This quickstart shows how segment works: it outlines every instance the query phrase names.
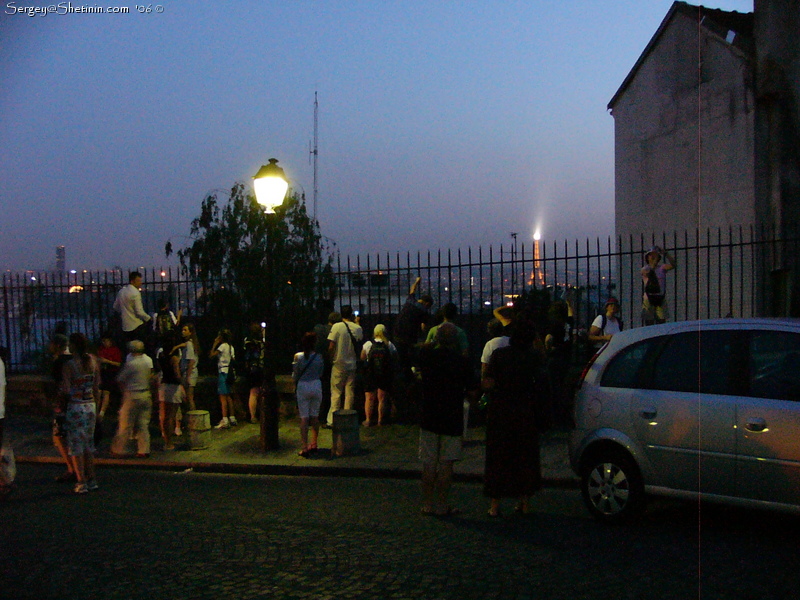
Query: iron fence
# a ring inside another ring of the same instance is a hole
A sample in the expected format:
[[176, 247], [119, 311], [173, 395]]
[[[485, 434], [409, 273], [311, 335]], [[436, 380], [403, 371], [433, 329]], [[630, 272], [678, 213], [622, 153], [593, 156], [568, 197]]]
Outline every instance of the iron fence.
[[[779, 235], [765, 229], [741, 228], [687, 232], [659, 238], [599, 239], [593, 241], [514, 243], [465, 250], [386, 254], [335, 258], [335, 308], [347, 304], [359, 311], [367, 334], [381, 321], [390, 331], [416, 277], [422, 278], [417, 294], [430, 293], [437, 307], [451, 301], [459, 308], [461, 324], [467, 331], [474, 356], [478, 355], [485, 339], [485, 325], [495, 308], [512, 302], [520, 295], [534, 289], [550, 300], [571, 300], [577, 329], [587, 328], [610, 294], [619, 298], [626, 327], [641, 325], [643, 255], [653, 244], [669, 250], [678, 267], [668, 274], [666, 294], [670, 321], [731, 316], [798, 316], [798, 269], [795, 259], [800, 248], [797, 232]], [[3, 274], [1, 299], [3, 319], [0, 342], [10, 350], [12, 371], [36, 369], [48, 341], [56, 330], [81, 331], [94, 341], [113, 321], [113, 303], [118, 289], [127, 283], [127, 272], [117, 270], [100, 272]], [[172, 309], [201, 320], [207, 308], [202, 282], [176, 269], [143, 269], [143, 302], [147, 311], [154, 313], [161, 298], [169, 299]], [[209, 331], [216, 331], [218, 324], [206, 324]]]

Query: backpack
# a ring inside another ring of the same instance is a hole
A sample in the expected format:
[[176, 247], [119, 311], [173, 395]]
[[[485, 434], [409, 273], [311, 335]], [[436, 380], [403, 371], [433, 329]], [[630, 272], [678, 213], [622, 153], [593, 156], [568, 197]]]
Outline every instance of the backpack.
[[264, 363], [264, 344], [260, 341], [251, 339], [245, 340], [244, 361], [245, 371], [252, 376], [260, 373], [263, 371]]
[[370, 349], [367, 359], [369, 372], [374, 378], [382, 378], [389, 377], [392, 372], [392, 359], [391, 352], [386, 343], [375, 341]]
[[657, 275], [652, 268], [648, 271], [647, 280], [645, 285], [644, 292], [650, 305], [656, 307], [661, 306], [664, 299], [664, 295], [661, 290]]
[[175, 325], [172, 319], [172, 316], [168, 310], [160, 310], [156, 316], [156, 332], [160, 339], [167, 339], [167, 336], [173, 332]]
[[[605, 335], [605, 330], [607, 323], [607, 317], [605, 313], [604, 313], [600, 316], [602, 316], [601, 329], [604, 335]], [[618, 318], [617, 319], [617, 320], [619, 324], [619, 329], [621, 332], [624, 328], [624, 324], [622, 319]]]

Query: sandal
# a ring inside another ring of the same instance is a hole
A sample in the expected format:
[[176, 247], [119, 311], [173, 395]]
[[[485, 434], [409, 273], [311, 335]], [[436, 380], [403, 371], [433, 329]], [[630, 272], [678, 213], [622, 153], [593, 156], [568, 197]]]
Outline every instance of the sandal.
[[308, 458], [309, 456], [309, 449], [303, 449], [298, 452], [298, 456], [305, 458]]

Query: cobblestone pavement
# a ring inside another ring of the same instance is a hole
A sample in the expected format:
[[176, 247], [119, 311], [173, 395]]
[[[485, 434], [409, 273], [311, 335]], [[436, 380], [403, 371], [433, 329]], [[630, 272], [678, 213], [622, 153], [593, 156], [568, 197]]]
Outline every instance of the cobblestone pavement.
[[479, 484], [456, 484], [452, 496], [463, 515], [440, 519], [419, 515], [419, 483], [405, 480], [314, 477], [290, 477], [112, 469], [99, 470], [100, 491], [79, 497], [66, 485], [52, 482], [59, 469], [53, 465], [28, 465], [20, 473], [17, 489], [0, 507], [0, 597], [12, 599], [205, 599], [250, 598], [599, 599], [730, 599], [795, 598], [800, 570], [797, 548], [800, 528], [799, 517], [694, 506], [668, 501], [657, 501], [639, 522], [623, 527], [607, 527], [588, 518], [576, 489], [545, 489], [536, 498], [532, 516], [514, 516], [508, 503], [501, 519], [488, 518]]

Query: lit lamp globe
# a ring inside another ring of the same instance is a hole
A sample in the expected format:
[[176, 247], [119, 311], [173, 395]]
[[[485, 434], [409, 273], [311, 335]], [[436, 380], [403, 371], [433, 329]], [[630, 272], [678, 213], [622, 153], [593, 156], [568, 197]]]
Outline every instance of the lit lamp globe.
[[285, 177], [284, 170], [277, 165], [278, 160], [274, 158], [270, 158], [268, 164], [262, 166], [253, 178], [254, 182], [254, 189], [256, 196], [257, 202], [264, 207], [266, 213], [270, 214], [275, 213], [275, 209], [283, 204], [288, 188], [288, 183]]

